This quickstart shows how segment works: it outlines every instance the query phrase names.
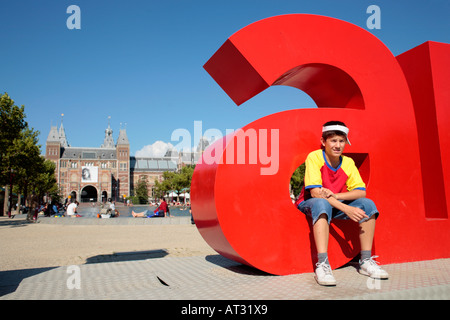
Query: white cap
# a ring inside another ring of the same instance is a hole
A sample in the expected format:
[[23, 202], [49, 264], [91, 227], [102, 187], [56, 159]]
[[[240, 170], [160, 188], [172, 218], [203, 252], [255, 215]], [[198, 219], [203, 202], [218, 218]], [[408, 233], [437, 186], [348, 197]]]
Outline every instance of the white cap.
[[338, 131], [343, 132], [346, 136], [347, 142], [350, 146], [351, 144], [348, 137], [349, 130], [347, 127], [340, 125], [328, 125], [330, 126], [325, 126], [322, 128], [322, 132], [331, 131]]

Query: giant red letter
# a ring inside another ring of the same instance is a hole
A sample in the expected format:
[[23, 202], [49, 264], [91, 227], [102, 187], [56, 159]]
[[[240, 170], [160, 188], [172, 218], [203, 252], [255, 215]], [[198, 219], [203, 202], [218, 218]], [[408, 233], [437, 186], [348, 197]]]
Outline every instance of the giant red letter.
[[[426, 220], [418, 136], [413, 105], [407, 81], [401, 67], [388, 48], [369, 32], [347, 22], [321, 16], [295, 14], [274, 17], [256, 22], [242, 29], [230, 37], [204, 66], [208, 72], [236, 104], [241, 104], [272, 85], [287, 85], [303, 90], [313, 98], [319, 109], [305, 109], [280, 112], [257, 120], [242, 128], [243, 132], [250, 130], [256, 134], [257, 150], [250, 148], [248, 143], [242, 148], [237, 147], [235, 134], [228, 136], [209, 147], [216, 152], [214, 163], [202, 161], [196, 167], [192, 182], [192, 209], [197, 226], [204, 239], [218, 252], [227, 257], [270, 273], [279, 275], [312, 271], [314, 242], [310, 233], [310, 222], [292, 203], [289, 196], [289, 181], [293, 172], [305, 160], [307, 153], [318, 148], [321, 126], [325, 121], [340, 119], [350, 127], [352, 144], [346, 149], [360, 166], [360, 171], [368, 187], [368, 197], [373, 199], [380, 210], [374, 248], [383, 263], [422, 260], [448, 256], [449, 230], [449, 219]], [[344, 264], [359, 253], [358, 226], [350, 221], [339, 221], [332, 224], [329, 251], [330, 261], [334, 267]], [[273, 143], [278, 144], [278, 169], [275, 174], [261, 174], [267, 164], [259, 156], [255, 162], [239, 163], [236, 159], [239, 152], [247, 153], [245, 159], [250, 160], [251, 152], [261, 152], [261, 139], [270, 132], [277, 132], [278, 140], [266, 138], [266, 150], [273, 150]]]

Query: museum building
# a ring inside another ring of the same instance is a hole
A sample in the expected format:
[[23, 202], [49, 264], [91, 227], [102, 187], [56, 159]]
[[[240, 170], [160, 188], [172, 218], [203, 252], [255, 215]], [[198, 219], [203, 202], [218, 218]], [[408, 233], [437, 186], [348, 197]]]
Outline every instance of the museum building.
[[134, 187], [140, 179], [146, 179], [150, 197], [152, 197], [152, 190], [156, 180], [162, 181], [163, 171], [175, 171], [187, 164], [194, 164], [198, 159], [200, 153], [179, 154], [178, 152], [170, 151], [164, 157], [138, 158], [130, 156], [130, 144], [127, 136], [126, 129], [120, 129], [117, 141], [113, 140], [113, 131], [108, 123], [103, 143], [99, 148], [85, 147], [71, 147], [68, 142], [62, 122], [60, 127], [52, 126], [46, 141], [46, 150], [45, 157], [55, 163], [55, 176], [63, 199], [70, 197], [82, 202], [100, 202], [110, 198], [116, 201], [123, 201], [123, 198], [133, 194]]

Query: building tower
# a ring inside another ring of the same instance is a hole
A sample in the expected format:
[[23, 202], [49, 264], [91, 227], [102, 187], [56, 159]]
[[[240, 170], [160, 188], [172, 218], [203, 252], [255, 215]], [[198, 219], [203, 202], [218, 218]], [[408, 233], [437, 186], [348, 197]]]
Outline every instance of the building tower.
[[126, 133], [126, 129], [120, 129], [119, 135], [116, 146], [117, 158], [119, 164], [118, 179], [118, 185], [119, 197], [128, 197], [130, 194], [130, 146], [128, 138]]
[[112, 137], [113, 131], [110, 126], [110, 119], [111, 117], [109, 115], [108, 120], [108, 126], [106, 130], [105, 131], [105, 135], [104, 142], [101, 146], [101, 148], [115, 148], [113, 136]]
[[61, 142], [58, 130], [56, 126], [51, 126], [50, 132], [47, 138], [46, 143], [46, 153], [45, 157], [55, 163], [55, 176], [58, 177], [59, 175], [59, 161], [61, 154]]
[[62, 148], [66, 148], [70, 146], [68, 143], [67, 139], [63, 125], [63, 118], [64, 114], [61, 114], [61, 124], [59, 130], [59, 138], [61, 145]]

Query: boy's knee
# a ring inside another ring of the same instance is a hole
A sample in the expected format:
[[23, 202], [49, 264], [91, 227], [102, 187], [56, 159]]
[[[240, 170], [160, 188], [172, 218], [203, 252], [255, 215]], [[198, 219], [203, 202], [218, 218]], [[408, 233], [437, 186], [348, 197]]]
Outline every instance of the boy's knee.
[[317, 210], [328, 212], [332, 209], [332, 207], [328, 201], [328, 200], [321, 198], [316, 198], [314, 204]]
[[298, 209], [308, 216], [312, 217], [313, 225], [320, 218], [324, 217], [330, 222], [332, 214], [332, 207], [326, 199], [318, 198], [311, 198], [306, 200], [299, 205]]
[[364, 207], [368, 210], [376, 210], [376, 206], [373, 200], [366, 198], [362, 198]]
[[328, 223], [330, 223], [332, 214], [332, 207], [326, 199], [318, 198], [316, 198], [314, 202], [313, 209], [312, 208], [313, 214], [313, 224], [319, 220], [320, 219], [324, 219], [328, 221]]
[[366, 198], [357, 199], [360, 201], [360, 208], [366, 212], [370, 219], [373, 216], [376, 218], [374, 219], [378, 218], [379, 214], [378, 210], [373, 200]]
[[375, 205], [375, 203], [373, 202], [374, 201], [368, 198], [361, 198], [360, 201], [361, 199], [362, 203], [369, 205]]

